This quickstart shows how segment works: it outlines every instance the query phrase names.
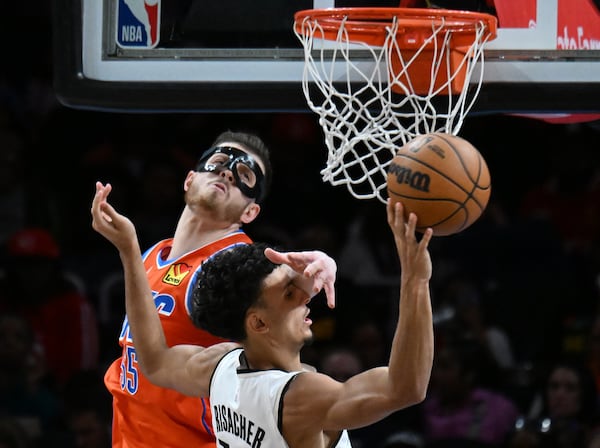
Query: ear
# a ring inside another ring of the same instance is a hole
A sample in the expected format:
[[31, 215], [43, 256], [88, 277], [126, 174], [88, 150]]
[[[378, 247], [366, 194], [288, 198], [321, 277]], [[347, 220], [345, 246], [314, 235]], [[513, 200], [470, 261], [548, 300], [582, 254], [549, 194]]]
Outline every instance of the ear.
[[262, 318], [259, 313], [254, 311], [249, 313], [246, 319], [247, 327], [248, 332], [261, 333], [265, 333], [269, 331], [269, 328]]
[[191, 170], [190, 170], [187, 175], [185, 179], [183, 187], [184, 187], [184, 191], [188, 191], [190, 185], [196, 172], [197, 171]]
[[260, 205], [254, 202], [251, 202], [251, 203], [247, 205], [243, 213], [242, 214], [240, 219], [243, 224], [248, 224], [254, 220], [258, 215], [261, 209]]

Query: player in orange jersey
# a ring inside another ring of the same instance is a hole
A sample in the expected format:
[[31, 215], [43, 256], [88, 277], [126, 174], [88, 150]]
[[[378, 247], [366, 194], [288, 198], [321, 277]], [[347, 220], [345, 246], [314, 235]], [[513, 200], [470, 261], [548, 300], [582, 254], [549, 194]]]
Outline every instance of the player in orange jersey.
[[194, 287], [192, 317], [195, 324], [233, 341], [206, 347], [191, 345], [168, 346], [152, 301], [152, 292], [147, 282], [135, 228], [130, 220], [116, 211], [107, 201], [110, 187], [97, 182], [95, 199], [92, 205], [92, 227], [115, 245], [119, 252], [125, 275], [126, 307], [134, 333], [141, 367], [152, 382], [195, 396], [210, 396], [218, 447], [255, 448], [307, 447], [351, 448], [347, 430], [372, 424], [399, 410], [422, 402], [426, 395], [434, 356], [434, 339], [429, 282], [433, 271], [428, 246], [434, 231], [429, 227], [419, 241], [416, 236], [417, 218], [413, 212], [406, 221], [401, 203], [387, 203], [387, 221], [393, 233], [401, 268], [398, 318], [387, 364], [369, 369], [341, 382], [321, 373], [305, 370], [300, 361], [301, 348], [313, 338], [310, 304], [312, 297], [323, 288], [330, 308], [335, 306], [335, 261], [320, 251], [280, 253], [262, 243], [242, 245], [223, 251], [205, 262]]
[[[143, 256], [146, 271], [168, 345], [189, 344], [207, 346], [224, 341], [195, 327], [190, 317], [191, 291], [203, 261], [222, 250], [236, 245], [251, 243], [251, 239], [242, 231], [242, 226], [253, 221], [260, 212], [260, 205], [268, 190], [272, 176], [268, 148], [258, 137], [250, 134], [227, 131], [217, 137], [211, 148], [202, 155], [195, 170], [189, 172], [184, 182], [185, 207], [180, 217], [173, 237], [159, 242], [145, 252]], [[207, 399], [187, 397], [177, 392], [155, 386], [149, 382], [139, 369], [136, 352], [126, 317], [119, 338], [119, 343], [122, 347], [122, 356], [110, 365], [105, 375], [105, 383], [113, 398], [112, 446], [117, 448], [158, 447], [162, 448], [188, 446], [196, 448], [216, 446], [211, 423], [211, 414]]]

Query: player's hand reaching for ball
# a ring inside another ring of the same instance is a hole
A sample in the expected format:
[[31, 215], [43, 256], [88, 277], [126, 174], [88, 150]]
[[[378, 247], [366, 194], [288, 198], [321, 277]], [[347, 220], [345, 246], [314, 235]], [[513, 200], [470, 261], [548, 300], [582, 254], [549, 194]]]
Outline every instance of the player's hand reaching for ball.
[[392, 203], [389, 199], [387, 205], [387, 221], [393, 233], [401, 265], [401, 274], [403, 280], [416, 280], [429, 281], [432, 274], [432, 265], [430, 255], [428, 249], [428, 245], [433, 235], [433, 231], [430, 227], [424, 231], [419, 242], [416, 237], [417, 217], [414, 213], [410, 213], [407, 221], [404, 216], [404, 211], [401, 202]]
[[103, 185], [101, 182], [96, 182], [96, 193], [93, 200], [91, 209], [93, 229], [102, 235], [114, 245], [121, 253], [132, 250], [139, 250], [139, 246], [135, 228], [132, 222], [127, 218], [116, 211], [107, 201], [107, 199], [112, 189], [110, 184]]
[[289, 266], [296, 272], [302, 275], [303, 280], [299, 286], [304, 290], [312, 297], [323, 289], [325, 291], [328, 307], [335, 308], [335, 283], [337, 268], [336, 262], [324, 252], [318, 251], [280, 252], [270, 248], [267, 248], [264, 253], [271, 262], [279, 264], [285, 264]]

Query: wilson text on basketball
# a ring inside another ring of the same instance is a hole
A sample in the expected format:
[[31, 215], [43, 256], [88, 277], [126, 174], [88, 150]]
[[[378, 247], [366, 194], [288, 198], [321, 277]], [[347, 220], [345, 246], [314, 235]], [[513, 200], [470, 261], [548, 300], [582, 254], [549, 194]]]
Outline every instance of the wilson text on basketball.
[[417, 190], [425, 192], [429, 192], [430, 184], [430, 178], [428, 174], [418, 171], [414, 171], [408, 167], [402, 166], [392, 162], [389, 167], [388, 172], [394, 176], [395, 176], [397, 184], [406, 184]]

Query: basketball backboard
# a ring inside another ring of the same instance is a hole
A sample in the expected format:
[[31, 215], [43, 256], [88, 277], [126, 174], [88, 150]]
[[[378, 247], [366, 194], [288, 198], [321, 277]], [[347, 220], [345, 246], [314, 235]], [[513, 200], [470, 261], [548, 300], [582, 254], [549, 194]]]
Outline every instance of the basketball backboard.
[[[193, 0], [170, 2], [158, 0], [54, 0], [55, 89], [62, 104], [77, 108], [122, 111], [308, 111], [300, 85], [304, 61], [302, 49], [292, 31], [294, 11], [342, 6], [398, 6], [398, 1], [365, 2], [325, 0], [299, 0], [292, 2], [276, 0], [222, 0], [216, 3]], [[517, 15], [511, 12], [508, 0], [495, 0], [495, 11], [499, 19], [498, 38], [486, 44], [483, 86], [472, 113], [600, 112], [600, 14], [594, 0], [522, 0]]]

